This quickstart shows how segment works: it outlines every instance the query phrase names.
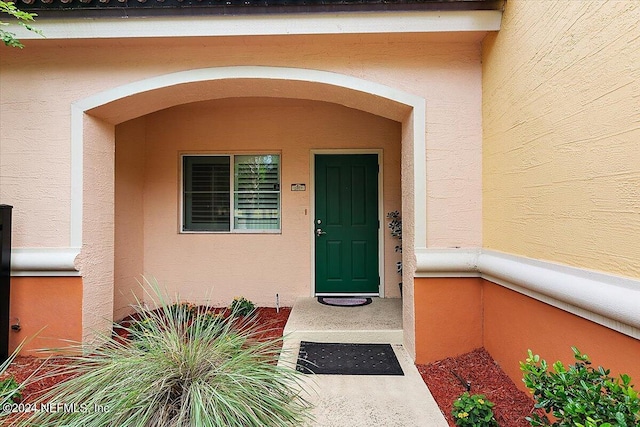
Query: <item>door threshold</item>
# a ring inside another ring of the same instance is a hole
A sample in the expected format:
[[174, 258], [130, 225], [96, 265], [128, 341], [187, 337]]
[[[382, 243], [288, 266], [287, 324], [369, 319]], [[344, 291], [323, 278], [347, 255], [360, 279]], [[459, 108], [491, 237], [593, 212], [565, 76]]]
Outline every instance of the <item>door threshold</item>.
[[380, 293], [316, 293], [315, 292], [314, 297], [380, 297]]

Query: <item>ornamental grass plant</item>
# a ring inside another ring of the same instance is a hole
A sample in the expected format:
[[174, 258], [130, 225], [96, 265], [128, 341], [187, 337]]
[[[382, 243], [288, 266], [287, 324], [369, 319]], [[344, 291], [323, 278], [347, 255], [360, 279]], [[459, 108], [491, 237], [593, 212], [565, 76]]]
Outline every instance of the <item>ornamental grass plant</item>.
[[146, 427], [255, 426], [299, 426], [310, 418], [309, 406], [302, 394], [301, 375], [292, 368], [277, 365], [282, 339], [259, 340], [256, 336], [258, 329], [255, 316], [238, 323], [233, 315], [214, 319], [204, 313], [195, 313], [190, 306], [183, 304], [168, 304], [154, 286], [150, 294], [159, 308], [153, 311], [138, 309], [138, 323], [134, 322], [128, 329], [128, 338], [109, 339], [99, 347], [90, 349], [80, 345], [80, 355], [65, 358], [65, 364], [54, 373], [72, 373], [72, 378], [55, 386], [38, 399], [37, 406], [46, 408], [19, 421], [18, 426]]

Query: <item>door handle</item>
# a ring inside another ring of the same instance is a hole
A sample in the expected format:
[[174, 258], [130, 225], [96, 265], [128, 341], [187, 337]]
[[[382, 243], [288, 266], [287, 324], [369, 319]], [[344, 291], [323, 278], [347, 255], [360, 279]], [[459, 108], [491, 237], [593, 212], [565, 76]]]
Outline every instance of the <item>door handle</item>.
[[317, 228], [316, 231], [316, 236], [319, 237], [322, 235], [326, 234], [326, 232], [324, 232], [321, 228]]

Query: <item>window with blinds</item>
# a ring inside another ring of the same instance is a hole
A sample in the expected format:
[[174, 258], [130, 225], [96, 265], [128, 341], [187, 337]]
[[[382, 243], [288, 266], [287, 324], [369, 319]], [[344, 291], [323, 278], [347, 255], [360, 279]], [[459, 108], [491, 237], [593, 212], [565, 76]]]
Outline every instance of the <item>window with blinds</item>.
[[276, 231], [280, 229], [280, 168], [279, 155], [269, 154], [261, 155], [183, 155], [183, 231], [199, 231], [220, 232], [262, 230]]
[[184, 184], [184, 204], [183, 227], [184, 231], [230, 231], [230, 158], [226, 156], [183, 156]]
[[279, 156], [273, 155], [236, 155], [234, 159], [234, 229], [259, 230], [276, 230], [280, 228], [280, 179]]

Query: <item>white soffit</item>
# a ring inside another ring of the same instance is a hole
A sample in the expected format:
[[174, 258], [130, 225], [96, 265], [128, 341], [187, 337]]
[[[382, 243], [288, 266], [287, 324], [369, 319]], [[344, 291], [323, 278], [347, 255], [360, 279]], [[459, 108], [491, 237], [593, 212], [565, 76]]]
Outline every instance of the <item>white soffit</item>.
[[[363, 34], [382, 33], [442, 33], [498, 31], [500, 27], [502, 12], [493, 10], [475, 10], [473, 11], [366, 12], [263, 15], [218, 15], [196, 16], [95, 18], [38, 19], [33, 26], [42, 31], [47, 39], [86, 39], [170, 37], [256, 36], [279, 35]], [[35, 39], [42, 39], [42, 37], [19, 26], [12, 26], [11, 30], [22, 40]]]

